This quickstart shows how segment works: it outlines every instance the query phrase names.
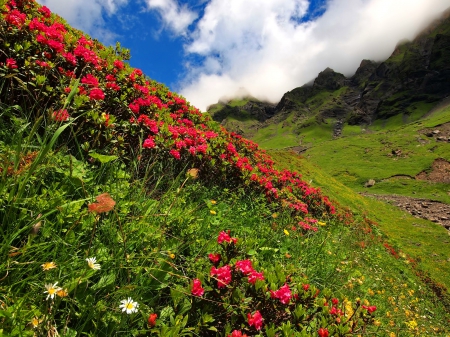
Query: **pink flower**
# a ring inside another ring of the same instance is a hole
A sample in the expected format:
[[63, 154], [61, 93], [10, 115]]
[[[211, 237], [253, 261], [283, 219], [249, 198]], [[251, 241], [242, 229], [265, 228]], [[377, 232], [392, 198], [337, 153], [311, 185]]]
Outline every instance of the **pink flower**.
[[303, 284], [302, 289], [303, 287], [304, 291], [308, 291], [310, 286], [309, 284]]
[[230, 232], [229, 230], [227, 234], [225, 231], [222, 231], [221, 233], [220, 231], [217, 242], [220, 244], [222, 244], [224, 241], [229, 243], [233, 242], [235, 245], [237, 242], [237, 238], [231, 238], [229, 234]]
[[282, 304], [289, 304], [291, 297], [291, 292], [289, 286], [286, 284], [276, 291], [272, 291], [271, 289], [271, 297], [279, 299]]
[[220, 262], [221, 258], [221, 255], [219, 254], [212, 254], [212, 253], [208, 255], [210, 261], [215, 264], [219, 262]]
[[252, 284], [255, 284], [257, 280], [264, 280], [264, 277], [262, 272], [260, 273], [253, 270], [248, 276], [248, 282]]
[[6, 61], [6, 67], [10, 69], [17, 69], [18, 67], [15, 60], [12, 58], [7, 58]]
[[245, 275], [251, 274], [250, 273], [255, 270], [253, 270], [251, 261], [249, 260], [241, 260], [236, 262], [235, 267]]
[[148, 138], [144, 141], [143, 146], [143, 148], [154, 148], [156, 145], [153, 138]]
[[262, 316], [259, 311], [256, 311], [253, 316], [249, 313], [247, 314], [248, 322], [249, 325], [254, 327], [256, 330], [260, 330], [263, 324], [263, 320]]
[[218, 288], [223, 288], [230, 283], [232, 279], [231, 276], [231, 269], [229, 265], [227, 265], [220, 268], [215, 268], [214, 265], [211, 269], [210, 274], [212, 276], [216, 275], [216, 277], [218, 280]]
[[106, 97], [105, 96], [104, 92], [100, 89], [99, 88], [95, 88], [91, 90], [89, 96], [91, 100], [102, 100]]
[[198, 279], [194, 279], [193, 282], [191, 293], [192, 295], [200, 297], [204, 294], [204, 289], [202, 288], [201, 281]]

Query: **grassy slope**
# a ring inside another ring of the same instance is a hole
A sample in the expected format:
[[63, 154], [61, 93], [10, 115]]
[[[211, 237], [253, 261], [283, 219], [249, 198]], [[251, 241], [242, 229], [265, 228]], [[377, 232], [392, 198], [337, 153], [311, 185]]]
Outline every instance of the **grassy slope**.
[[[305, 153], [306, 157], [322, 168], [332, 176], [346, 185], [359, 192], [367, 191], [363, 184], [372, 178], [378, 182], [369, 190], [374, 193], [385, 194], [400, 194], [413, 197], [426, 198], [450, 203], [450, 197], [447, 192], [449, 188], [448, 184], [434, 183], [412, 179], [419, 173], [430, 169], [433, 162], [436, 158], [450, 159], [450, 144], [436, 141], [427, 137], [419, 131], [429, 128], [433, 128], [450, 121], [450, 106], [425, 119], [399, 127], [373, 133], [369, 131], [363, 134], [343, 137], [339, 139], [316, 144]], [[392, 155], [392, 151], [401, 149], [401, 156]], [[388, 179], [397, 176], [411, 176], [403, 178]]]
[[274, 152], [270, 153], [278, 162], [291, 169], [297, 169], [303, 174], [304, 178], [314, 185], [322, 188], [325, 193], [342, 205], [348, 206], [355, 214], [364, 215], [378, 223], [380, 231], [387, 237], [389, 242], [417, 260], [419, 269], [428, 272], [432, 278], [443, 284], [450, 289], [450, 270], [447, 259], [450, 254], [449, 236], [446, 230], [441, 226], [426, 220], [418, 219], [408, 215], [394, 207], [374, 199], [363, 197], [328, 174], [323, 170], [306, 159], [293, 153], [287, 152]]

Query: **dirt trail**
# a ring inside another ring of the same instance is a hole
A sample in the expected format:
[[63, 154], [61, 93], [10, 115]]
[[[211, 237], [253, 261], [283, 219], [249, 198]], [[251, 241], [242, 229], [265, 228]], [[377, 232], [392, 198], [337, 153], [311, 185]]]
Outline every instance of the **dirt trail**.
[[365, 193], [361, 194], [365, 196], [373, 197], [379, 200], [385, 201], [394, 205], [416, 217], [429, 220], [439, 224], [450, 230], [450, 205], [435, 201], [410, 197], [395, 195], [380, 195]]

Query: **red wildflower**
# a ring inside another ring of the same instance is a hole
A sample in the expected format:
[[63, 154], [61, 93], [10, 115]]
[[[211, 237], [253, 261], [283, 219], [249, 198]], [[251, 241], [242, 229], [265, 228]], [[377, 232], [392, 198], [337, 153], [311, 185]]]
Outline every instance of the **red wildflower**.
[[153, 138], [148, 138], [144, 141], [143, 146], [143, 148], [154, 148], [156, 145]]
[[192, 295], [200, 297], [204, 294], [204, 290], [199, 279], [195, 279], [194, 278], [192, 287], [191, 292]]
[[85, 84], [91, 87], [98, 87], [99, 83], [98, 79], [91, 74], [87, 74], [86, 76], [81, 79], [81, 83]]
[[156, 324], [156, 320], [158, 316], [156, 313], [152, 313], [152, 315], [151, 313], [148, 319], [148, 323], [150, 327], [154, 327]]
[[234, 330], [231, 334], [231, 335], [226, 336], [229, 337], [249, 337], [245, 334], [242, 334], [242, 332], [238, 330]]
[[25, 13], [21, 13], [19, 10], [15, 9], [11, 11], [6, 15], [5, 19], [9, 24], [17, 26], [19, 29], [25, 23], [26, 19], [26, 15]]
[[179, 151], [174, 149], [170, 150], [169, 152], [175, 159], [180, 160], [181, 156]]
[[229, 231], [228, 230], [228, 234], [224, 231], [222, 231], [221, 233], [220, 231], [217, 242], [220, 244], [225, 241], [226, 242], [231, 243], [232, 241], [235, 245], [237, 242], [237, 238], [231, 238], [229, 234], [231, 232]]
[[272, 298], [276, 298], [279, 299], [282, 304], [289, 304], [291, 297], [291, 292], [289, 286], [286, 284], [276, 291], [270, 291], [271, 295]]
[[255, 270], [252, 267], [252, 262], [249, 260], [241, 260], [236, 262], [235, 267], [245, 275], [251, 274], [250, 273]]
[[95, 88], [91, 90], [89, 96], [91, 100], [103, 100], [105, 97], [104, 93], [101, 89], [97, 88]]
[[43, 6], [39, 8], [38, 11], [43, 14], [44, 17], [50, 17], [51, 13], [51, 11], [45, 6]]
[[256, 311], [254, 315], [253, 316], [249, 313], [247, 314], [248, 322], [249, 325], [254, 327], [256, 330], [260, 330], [263, 324], [263, 320], [262, 316], [259, 311]]
[[212, 254], [212, 253], [208, 255], [210, 261], [215, 264], [219, 262], [220, 262], [221, 258], [221, 255], [219, 254]]
[[15, 60], [12, 58], [7, 58], [6, 61], [6, 67], [10, 69], [17, 69], [18, 67]]
[[370, 306], [362, 305], [362, 308], [367, 310], [369, 312], [367, 313], [372, 313], [377, 310], [377, 307], [375, 306]]
[[231, 276], [231, 269], [229, 265], [227, 265], [220, 268], [215, 268], [214, 265], [211, 269], [210, 274], [212, 276], [216, 275], [216, 276], [218, 280], [218, 288], [223, 288], [230, 283], [232, 279]]
[[327, 329], [325, 328], [320, 328], [318, 331], [318, 333], [319, 337], [328, 337], [329, 335], [329, 333]]
[[113, 64], [114, 64], [114, 66], [118, 69], [122, 69], [124, 68], [124, 64], [123, 62], [119, 60], [115, 60]]
[[70, 117], [66, 109], [62, 110], [54, 111], [52, 115], [53, 120], [60, 122], [68, 120]]
[[248, 282], [252, 284], [255, 284], [257, 280], [264, 280], [264, 277], [262, 272], [260, 273], [253, 270], [248, 276]]

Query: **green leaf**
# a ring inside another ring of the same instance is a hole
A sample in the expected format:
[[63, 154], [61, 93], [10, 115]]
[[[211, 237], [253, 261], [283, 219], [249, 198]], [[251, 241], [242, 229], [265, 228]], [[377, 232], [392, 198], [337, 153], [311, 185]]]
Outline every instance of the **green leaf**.
[[113, 161], [119, 158], [117, 157], [119, 156], [111, 155], [104, 155], [93, 152], [92, 151], [89, 155], [93, 158], [98, 160], [99, 161], [103, 164]]

